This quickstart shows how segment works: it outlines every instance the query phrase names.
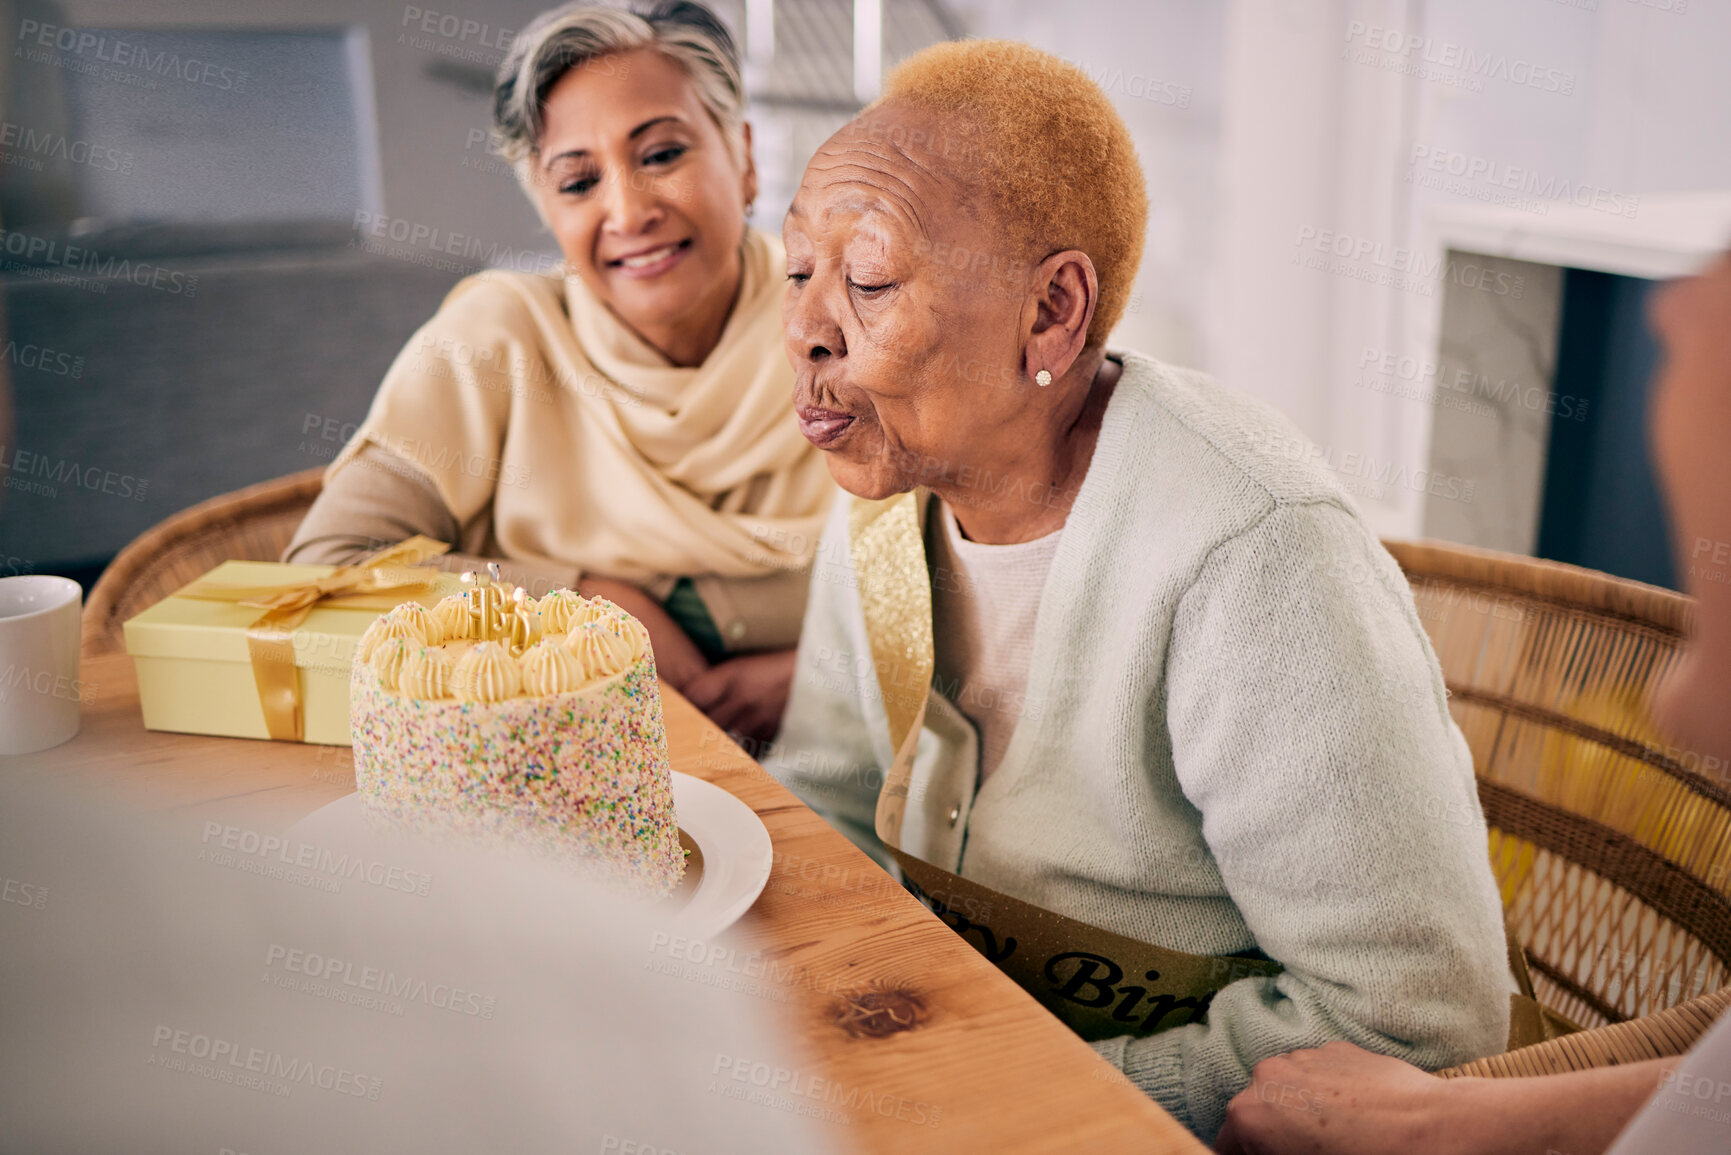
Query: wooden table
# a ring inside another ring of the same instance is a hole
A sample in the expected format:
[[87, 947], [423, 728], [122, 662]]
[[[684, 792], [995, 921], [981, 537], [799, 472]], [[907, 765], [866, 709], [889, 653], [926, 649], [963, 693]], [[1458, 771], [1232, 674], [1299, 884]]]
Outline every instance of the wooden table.
[[[764, 892], [726, 940], [738, 953], [762, 955], [776, 970], [766, 980], [782, 984], [787, 1021], [826, 1078], [910, 1103], [903, 1119], [857, 1110], [838, 1137], [867, 1151], [1112, 1152], [1202, 1152], [1194, 1138], [759, 766], [677, 693], [662, 689], [673, 768], [719, 785], [750, 805], [768, 828], [775, 850], [774, 868]], [[86, 658], [81, 674], [87, 697], [80, 736], [57, 749], [10, 761], [24, 768], [71, 771], [113, 780], [157, 808], [233, 815], [238, 809], [260, 823], [283, 828], [354, 789], [350, 749], [161, 733], [144, 730], [132, 662], [125, 654]], [[921, 1103], [936, 1126], [911, 1121]]]

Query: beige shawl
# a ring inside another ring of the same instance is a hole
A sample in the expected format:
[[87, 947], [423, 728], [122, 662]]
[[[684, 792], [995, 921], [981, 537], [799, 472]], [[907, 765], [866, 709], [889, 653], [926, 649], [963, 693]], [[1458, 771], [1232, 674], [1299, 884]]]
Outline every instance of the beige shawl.
[[636, 582], [666, 575], [766, 576], [808, 566], [834, 489], [820, 453], [800, 436], [792, 409], [793, 377], [782, 346], [783, 251], [777, 240], [748, 228], [739, 296], [717, 347], [699, 368], [675, 368], [596, 299], [580, 279], [488, 271], [461, 281], [393, 363], [362, 426], [330, 467], [328, 478], [372, 443], [414, 462], [429, 475], [464, 532], [461, 548], [478, 553], [487, 539], [505, 558], [546, 560]]

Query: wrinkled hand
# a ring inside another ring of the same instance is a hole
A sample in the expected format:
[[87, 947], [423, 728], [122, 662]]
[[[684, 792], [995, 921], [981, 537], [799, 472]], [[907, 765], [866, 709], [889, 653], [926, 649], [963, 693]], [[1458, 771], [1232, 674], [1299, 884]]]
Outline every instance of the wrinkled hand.
[[614, 579], [585, 577], [580, 580], [578, 592], [586, 598], [604, 597], [618, 605], [639, 620], [649, 633], [659, 677], [674, 688], [684, 693], [691, 682], [710, 667], [698, 648], [658, 602], [638, 587]]
[[681, 691], [723, 730], [765, 743], [773, 739], [779, 728], [788, 698], [795, 666], [796, 650], [790, 649], [736, 657], [723, 661], [696, 677]]
[[1369, 1155], [1390, 1152], [1443, 1152], [1450, 1101], [1448, 1083], [1397, 1059], [1377, 1055], [1345, 1042], [1332, 1042], [1323, 1047], [1265, 1059], [1254, 1067], [1252, 1084], [1229, 1103], [1225, 1123], [1216, 1139], [1215, 1151], [1235, 1155]]

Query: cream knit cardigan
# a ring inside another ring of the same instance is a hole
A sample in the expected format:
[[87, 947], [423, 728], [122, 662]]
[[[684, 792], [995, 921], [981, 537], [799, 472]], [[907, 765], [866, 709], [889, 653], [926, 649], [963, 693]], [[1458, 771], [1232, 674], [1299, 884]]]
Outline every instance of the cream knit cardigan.
[[[1041, 598], [1024, 707], [1001, 764], [976, 794], [975, 735], [936, 694], [916, 765], [902, 847], [920, 857], [1040, 906], [1172, 949], [1210, 955], [1259, 948], [1286, 968], [1275, 980], [1243, 979], [1217, 994], [1205, 1023], [1093, 1045], [1163, 1107], [1208, 1141], [1259, 1059], [1340, 1039], [1432, 1069], [1500, 1051], [1507, 1040], [1509, 983], [1499, 903], [1467, 745], [1449, 715], [1443, 681], [1402, 574], [1329, 475], [1285, 448], [1302, 442], [1281, 416], [1206, 379], [1129, 353]], [[872, 821], [883, 769], [892, 761], [885, 715], [850, 567], [845, 496], [832, 513], [817, 557], [786, 725], [766, 765], [859, 844], [878, 853]]]

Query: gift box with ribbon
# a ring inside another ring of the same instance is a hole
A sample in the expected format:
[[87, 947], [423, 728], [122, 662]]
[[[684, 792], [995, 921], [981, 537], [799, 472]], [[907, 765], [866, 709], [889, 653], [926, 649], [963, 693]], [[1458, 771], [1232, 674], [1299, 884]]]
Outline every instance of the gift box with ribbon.
[[455, 575], [417, 565], [449, 548], [443, 543], [417, 537], [389, 548], [356, 565], [339, 567], [230, 560], [124, 623], [125, 646], [135, 661], [145, 725], [147, 729], [335, 745], [349, 745], [348, 685], [351, 662], [361, 634], [380, 613], [411, 599], [429, 606], [463, 588]]

